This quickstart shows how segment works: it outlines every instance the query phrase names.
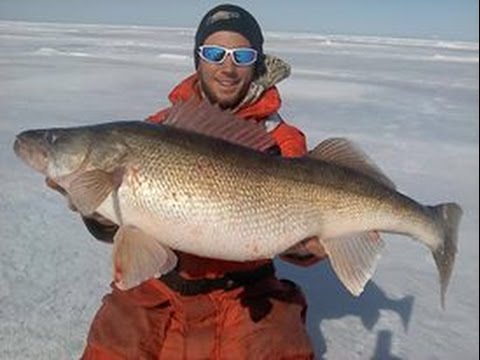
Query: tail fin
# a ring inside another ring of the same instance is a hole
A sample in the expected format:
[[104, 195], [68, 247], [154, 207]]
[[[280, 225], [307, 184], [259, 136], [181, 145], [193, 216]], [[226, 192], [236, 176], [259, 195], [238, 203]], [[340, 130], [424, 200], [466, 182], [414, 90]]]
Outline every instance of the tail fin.
[[445, 308], [445, 296], [448, 284], [450, 279], [454, 264], [457, 250], [457, 242], [458, 228], [463, 211], [460, 206], [454, 203], [448, 203], [446, 204], [441, 204], [430, 208], [433, 212], [435, 221], [442, 231], [443, 233], [441, 245], [436, 249], [432, 253], [439, 272], [441, 291], [441, 300], [442, 308]]

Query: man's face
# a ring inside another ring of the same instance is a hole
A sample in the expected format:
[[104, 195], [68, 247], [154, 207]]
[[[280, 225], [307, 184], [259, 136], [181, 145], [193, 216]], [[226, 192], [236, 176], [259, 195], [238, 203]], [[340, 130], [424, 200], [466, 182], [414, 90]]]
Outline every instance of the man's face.
[[[248, 66], [239, 66], [235, 65], [229, 54], [222, 64], [213, 64], [200, 59], [197, 71], [199, 77], [201, 89], [210, 101], [217, 104], [223, 108], [233, 108], [240, 103], [246, 94], [253, 79], [254, 75], [254, 65]], [[218, 45], [227, 48], [234, 48], [251, 47], [250, 42], [242, 35], [234, 32], [226, 31], [220, 31], [212, 34], [206, 39], [203, 45]]]

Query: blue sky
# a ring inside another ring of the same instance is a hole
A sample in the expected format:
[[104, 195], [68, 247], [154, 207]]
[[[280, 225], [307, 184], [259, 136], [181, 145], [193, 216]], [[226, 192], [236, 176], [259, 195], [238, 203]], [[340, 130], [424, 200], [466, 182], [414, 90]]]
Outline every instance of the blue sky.
[[[253, 1], [231, 1], [251, 11], [260, 22], [264, 30], [311, 32], [327, 34], [346, 34], [433, 38], [453, 40], [469, 40], [478, 41], [479, 34], [478, 0], [328, 0], [283, 0], [269, 1], [261, 0]], [[216, 4], [223, 3], [218, 1], [181, 0], [175, 1], [145, 0], [0, 0], [0, 19], [42, 21], [147, 25], [196, 27], [203, 14]]]

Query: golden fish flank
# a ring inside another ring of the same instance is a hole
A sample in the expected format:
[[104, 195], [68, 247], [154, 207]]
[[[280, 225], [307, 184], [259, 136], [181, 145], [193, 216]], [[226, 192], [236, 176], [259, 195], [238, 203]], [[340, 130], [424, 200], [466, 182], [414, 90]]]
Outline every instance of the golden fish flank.
[[[173, 117], [162, 126], [140, 122], [120, 122], [65, 129], [30, 130], [18, 135], [14, 150], [25, 162], [48, 177], [64, 189], [70, 202], [83, 214], [97, 213], [119, 224], [120, 228], [115, 237], [114, 253], [115, 279], [121, 288], [128, 289], [153, 276], [159, 276], [175, 266], [176, 257], [172, 249], [212, 258], [243, 261], [272, 257], [286, 251], [307, 238], [317, 236], [328, 253], [332, 267], [344, 285], [355, 295], [360, 294], [373, 273], [383, 242], [374, 232], [390, 232], [404, 234], [420, 242], [431, 250], [440, 275], [442, 303], [453, 268], [457, 246], [457, 230], [462, 212], [460, 207], [454, 203], [425, 206], [397, 191], [392, 183], [366, 155], [346, 139], [328, 139], [315, 148], [306, 158], [290, 159], [267, 156], [262, 151], [273, 144], [273, 140], [263, 127], [245, 120], [239, 120], [206, 104], [187, 103], [176, 108]], [[199, 133], [191, 132], [194, 126]]]

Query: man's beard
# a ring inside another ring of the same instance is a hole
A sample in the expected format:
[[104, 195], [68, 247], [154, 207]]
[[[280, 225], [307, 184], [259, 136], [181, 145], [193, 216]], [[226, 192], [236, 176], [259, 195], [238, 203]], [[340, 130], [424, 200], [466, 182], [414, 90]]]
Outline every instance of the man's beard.
[[213, 104], [217, 104], [221, 109], [233, 109], [241, 103], [248, 91], [249, 87], [247, 87], [240, 93], [234, 98], [228, 101], [220, 101], [204, 80], [200, 73], [199, 75], [199, 82], [200, 90], [205, 97]]

